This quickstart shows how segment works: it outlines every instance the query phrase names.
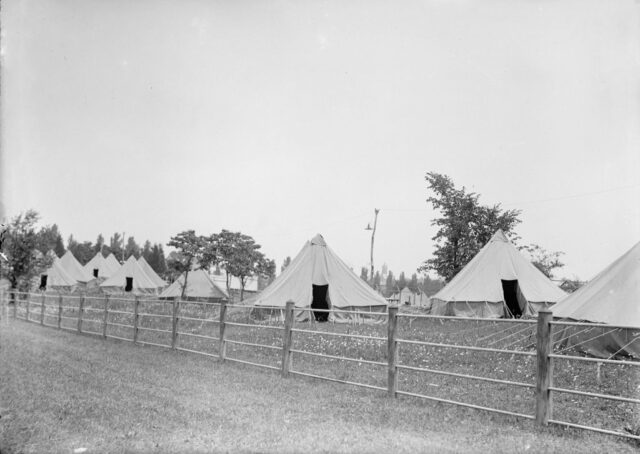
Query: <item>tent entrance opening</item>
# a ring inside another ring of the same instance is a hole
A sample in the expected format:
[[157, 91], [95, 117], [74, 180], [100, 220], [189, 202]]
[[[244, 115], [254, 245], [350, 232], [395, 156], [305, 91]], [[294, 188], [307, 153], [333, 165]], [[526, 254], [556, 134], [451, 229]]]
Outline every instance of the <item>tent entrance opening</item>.
[[504, 300], [510, 313], [513, 317], [520, 318], [522, 314], [522, 310], [519, 303], [518, 298], [518, 280], [502, 280], [502, 286], [503, 290]]
[[[318, 309], [327, 310], [329, 309], [328, 296], [328, 285], [312, 285], [312, 295], [313, 297], [311, 305], [311, 309]], [[320, 311], [314, 311], [314, 317], [316, 321], [320, 322], [324, 322], [328, 321], [329, 313]]]

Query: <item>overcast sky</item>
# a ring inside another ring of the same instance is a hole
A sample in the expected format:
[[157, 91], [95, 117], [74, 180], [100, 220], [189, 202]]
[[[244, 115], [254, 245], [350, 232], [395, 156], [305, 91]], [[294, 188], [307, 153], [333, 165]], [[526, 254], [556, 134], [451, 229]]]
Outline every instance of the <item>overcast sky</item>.
[[374, 208], [380, 208], [374, 258], [377, 270], [385, 262], [392, 271], [410, 274], [433, 252], [431, 218], [424, 175], [428, 170], [447, 174], [459, 185], [482, 194], [482, 203], [523, 209], [518, 231], [524, 243], [536, 243], [548, 250], [565, 252], [562, 276], [588, 279], [640, 240], [640, 6], [635, 1], [343, 1], [200, 1], [6, 0], [2, 2], [2, 199], [7, 217], [32, 207], [41, 213], [43, 224], [57, 223], [65, 237], [94, 241], [100, 232], [108, 239], [116, 231], [165, 244], [172, 235], [189, 228], [206, 235], [226, 228], [252, 235], [279, 267], [286, 255], [293, 256], [317, 232], [356, 271], [369, 264], [370, 232], [363, 230], [373, 219]]

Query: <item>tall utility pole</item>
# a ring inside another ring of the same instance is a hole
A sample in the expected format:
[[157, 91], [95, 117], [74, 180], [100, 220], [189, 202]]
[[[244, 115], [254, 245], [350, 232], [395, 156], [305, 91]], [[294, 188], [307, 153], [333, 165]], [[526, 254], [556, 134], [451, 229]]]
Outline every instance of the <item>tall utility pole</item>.
[[369, 224], [365, 230], [372, 230], [371, 241], [371, 252], [370, 250], [371, 265], [370, 276], [371, 286], [374, 287], [374, 261], [373, 256], [375, 234], [377, 225], [377, 217], [380, 210], [376, 208], [374, 211], [375, 215], [374, 220], [374, 225], [372, 229]]
[[125, 246], [126, 248], [125, 241], [125, 233], [123, 230], [123, 235], [122, 242], [123, 240], [122, 255], [122, 262], [124, 265], [125, 259]]

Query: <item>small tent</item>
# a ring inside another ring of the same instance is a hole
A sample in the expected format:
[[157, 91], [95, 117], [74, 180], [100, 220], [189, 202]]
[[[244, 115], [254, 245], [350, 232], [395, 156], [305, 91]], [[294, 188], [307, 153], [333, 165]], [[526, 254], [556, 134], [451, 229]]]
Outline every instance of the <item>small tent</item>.
[[111, 261], [106, 260], [100, 251], [84, 266], [85, 271], [95, 278], [98, 279], [105, 279], [111, 277], [120, 267], [116, 260], [115, 264]]
[[[332, 309], [339, 311], [332, 314], [332, 320], [337, 321], [360, 320], [382, 320], [379, 318], [350, 313], [354, 311], [371, 312], [385, 312], [387, 308], [386, 300], [353, 272], [327, 244], [319, 233], [312, 240], [308, 241], [282, 274], [259, 294], [250, 300], [255, 306], [284, 307], [289, 300], [295, 302], [295, 307], [308, 310], [297, 311], [296, 317], [300, 320], [311, 317], [313, 309]], [[327, 313], [319, 310], [313, 313], [316, 320], [327, 321]], [[342, 313], [338, 310], [351, 311]]]
[[109, 264], [110, 268], [117, 270], [122, 266], [120, 262], [118, 260], [113, 253], [110, 253], [105, 259]]
[[[224, 300], [228, 300], [228, 296], [225, 290], [214, 283], [206, 271], [201, 269], [190, 271], [187, 276], [187, 286], [185, 290], [185, 299], [189, 300], [217, 302]], [[184, 273], [160, 294], [160, 299], [179, 299], [182, 294], [182, 290], [185, 280], [185, 275]]]
[[135, 295], [144, 294], [154, 295], [158, 293], [159, 287], [144, 271], [133, 254], [120, 268], [119, 270], [101, 284], [100, 287], [105, 293], [131, 293]]
[[56, 257], [50, 267], [42, 273], [40, 274], [40, 278], [37, 284], [38, 288], [43, 291], [52, 290], [63, 292], [72, 292], [78, 286], [78, 281], [66, 271], [62, 264], [60, 259]]
[[[565, 298], [552, 308], [553, 315], [557, 318], [615, 325], [611, 329], [603, 328], [565, 327], [565, 333], [559, 337], [567, 339], [567, 346], [574, 345], [586, 353], [603, 358], [618, 355], [629, 355], [640, 359], [640, 242], [639, 242], [583, 286]], [[615, 326], [627, 328], [613, 330]]]
[[155, 283], [156, 283], [159, 288], [163, 288], [167, 286], [167, 284], [153, 269], [144, 258], [143, 255], [139, 257], [138, 262], [147, 275]]
[[548, 308], [567, 295], [529, 261], [511, 244], [502, 231], [498, 230], [489, 241], [478, 253], [453, 279], [432, 298], [432, 314], [445, 315], [494, 318], [528, 316], [534, 315], [542, 308]]
[[65, 254], [60, 258], [61, 265], [70, 276], [71, 276], [78, 282], [85, 285], [94, 279], [92, 274], [88, 273], [85, 269], [75, 257], [71, 251], [67, 250]]

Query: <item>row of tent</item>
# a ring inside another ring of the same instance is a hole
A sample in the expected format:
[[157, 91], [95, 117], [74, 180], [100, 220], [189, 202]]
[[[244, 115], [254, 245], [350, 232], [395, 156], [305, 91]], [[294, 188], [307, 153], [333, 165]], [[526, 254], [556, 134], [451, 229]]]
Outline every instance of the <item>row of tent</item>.
[[[431, 298], [431, 312], [436, 315], [491, 318], [535, 316], [540, 309], [551, 309], [555, 317], [574, 320], [605, 323], [640, 329], [640, 243], [573, 294], [568, 295], [541, 272], [512, 245], [500, 229], [479, 252], [447, 285]], [[337, 320], [360, 319], [358, 312], [366, 313], [374, 320], [380, 319], [374, 314], [387, 311], [388, 302], [361, 279], [328, 247], [323, 237], [318, 234], [306, 244], [281, 275], [260, 293], [249, 299], [246, 303], [267, 309], [281, 309], [289, 301], [295, 301], [298, 319], [313, 317], [319, 320], [327, 320], [328, 314], [322, 311], [330, 308], [337, 311], [330, 316]], [[94, 270], [94, 276], [107, 277], [99, 286], [106, 292], [121, 292], [131, 278], [134, 292], [159, 294], [160, 298], [179, 298], [183, 293], [184, 275], [160, 293], [159, 289], [166, 285], [142, 258], [137, 261], [132, 257], [116, 270], [108, 267], [109, 258], [104, 259], [105, 263], [94, 257], [98, 261], [83, 271]], [[187, 298], [229, 299], [224, 286], [217, 285], [206, 272], [199, 270], [188, 273], [185, 294]], [[80, 274], [82, 266], [73, 264], [66, 253], [58, 262]], [[621, 345], [624, 340], [613, 342], [608, 336], [601, 336], [613, 345], [598, 348], [608, 351]], [[55, 262], [51, 270], [60, 272]], [[640, 344], [637, 352], [640, 357]]]

